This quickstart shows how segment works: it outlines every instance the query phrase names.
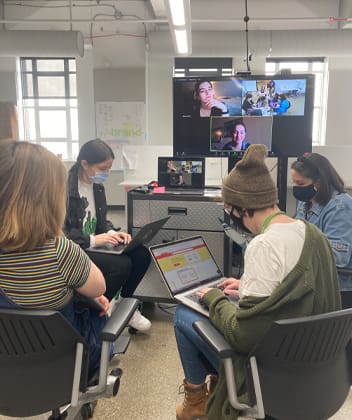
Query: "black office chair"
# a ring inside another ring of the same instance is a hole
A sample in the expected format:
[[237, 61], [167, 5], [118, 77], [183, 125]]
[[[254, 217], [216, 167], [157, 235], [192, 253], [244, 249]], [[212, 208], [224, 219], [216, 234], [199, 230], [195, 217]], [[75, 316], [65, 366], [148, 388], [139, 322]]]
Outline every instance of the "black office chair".
[[267, 415], [271, 418], [282, 420], [325, 420], [338, 411], [345, 401], [350, 390], [352, 373], [351, 341], [352, 333], [352, 309], [345, 310], [318, 315], [278, 321], [273, 323], [270, 329], [254, 348], [247, 360], [247, 386], [250, 397], [250, 405], [243, 404], [238, 401], [233, 371], [232, 359], [234, 352], [221, 333], [207, 320], [194, 322], [194, 327], [199, 334], [218, 355], [224, 363], [229, 400], [232, 406], [240, 411], [242, 416], [251, 418], [262, 419]]
[[119, 389], [121, 370], [116, 368], [108, 375], [109, 353], [109, 345], [119, 337], [139, 304], [137, 299], [126, 298], [121, 301], [104, 328], [101, 335], [103, 341], [100, 368], [95, 378], [87, 378], [88, 366], [88, 358], [87, 345], [79, 334], [58, 311], [44, 310], [0, 309], [0, 414], [13, 417], [33, 416], [52, 411], [50, 419], [55, 420], [66, 418], [67, 413], [73, 419], [80, 409], [84, 419], [92, 416], [90, 403], [100, 398], [115, 396]]
[[[340, 292], [341, 294], [342, 309], [352, 308], [352, 291], [346, 291], [344, 290]], [[337, 270], [338, 274], [352, 276], [352, 269], [340, 268], [337, 267]]]

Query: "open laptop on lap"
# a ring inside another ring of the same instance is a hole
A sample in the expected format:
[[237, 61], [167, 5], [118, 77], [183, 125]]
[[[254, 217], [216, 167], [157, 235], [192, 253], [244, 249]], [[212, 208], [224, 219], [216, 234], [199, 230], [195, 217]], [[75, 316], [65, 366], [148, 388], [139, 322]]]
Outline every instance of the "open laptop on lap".
[[151, 245], [150, 250], [163, 279], [173, 298], [179, 302], [206, 316], [209, 316], [209, 311], [201, 302], [196, 293], [199, 290], [206, 287], [216, 287], [225, 278], [222, 273], [204, 240], [201, 236], [194, 236], [184, 239], [152, 246]]
[[157, 233], [165, 223], [169, 220], [170, 216], [162, 219], [157, 220], [147, 224], [141, 228], [128, 244], [118, 243], [113, 246], [105, 245], [97, 247], [86, 249], [90, 252], [105, 253], [120, 255], [127, 252], [131, 251], [140, 245], [143, 245], [150, 241]]

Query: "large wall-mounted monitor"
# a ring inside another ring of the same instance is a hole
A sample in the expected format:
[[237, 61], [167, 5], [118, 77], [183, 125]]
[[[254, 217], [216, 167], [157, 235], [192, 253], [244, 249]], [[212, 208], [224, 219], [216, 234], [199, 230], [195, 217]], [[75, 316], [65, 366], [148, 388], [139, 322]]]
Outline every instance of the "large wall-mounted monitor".
[[210, 79], [190, 77], [173, 79], [173, 151], [175, 156], [191, 155], [210, 157], [214, 156], [225, 157], [240, 157], [250, 143], [261, 143], [266, 145], [269, 151], [269, 156], [282, 156], [293, 157], [312, 151], [312, 135], [314, 92], [314, 75], [308, 74], [300, 75], [261, 76], [237, 77], [219, 77]]

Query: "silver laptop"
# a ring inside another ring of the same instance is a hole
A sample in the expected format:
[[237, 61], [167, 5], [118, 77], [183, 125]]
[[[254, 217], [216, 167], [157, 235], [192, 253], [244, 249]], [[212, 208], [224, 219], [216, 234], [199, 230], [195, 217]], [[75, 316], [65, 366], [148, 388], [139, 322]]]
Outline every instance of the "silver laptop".
[[104, 253], [116, 254], [118, 255], [129, 252], [133, 250], [140, 245], [143, 245], [150, 241], [157, 233], [161, 228], [169, 219], [172, 216], [168, 216], [168, 217], [154, 221], [143, 226], [132, 239], [128, 244], [118, 243], [112, 246], [106, 245], [101, 246], [92, 248], [87, 248], [87, 251], [91, 252]]
[[201, 236], [194, 236], [185, 239], [156, 245], [150, 247], [151, 254], [154, 259], [164, 281], [174, 299], [204, 315], [209, 316], [208, 308], [203, 305], [196, 293], [199, 290], [206, 287], [216, 287], [225, 278], [222, 273], [204, 240]]

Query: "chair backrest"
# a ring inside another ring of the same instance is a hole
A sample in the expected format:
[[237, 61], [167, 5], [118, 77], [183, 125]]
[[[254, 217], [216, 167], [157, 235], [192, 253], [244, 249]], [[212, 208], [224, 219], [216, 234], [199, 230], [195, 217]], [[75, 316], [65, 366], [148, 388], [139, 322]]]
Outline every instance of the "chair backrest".
[[0, 309], [0, 414], [15, 417], [32, 416], [47, 412], [71, 402], [71, 396], [77, 343], [84, 343], [84, 361], [81, 379], [85, 381], [87, 370], [87, 348], [82, 338], [78, 333], [59, 312], [43, 310], [7, 309]]
[[351, 360], [349, 350], [349, 346], [352, 335], [352, 309], [319, 315], [274, 322], [272, 326], [250, 355], [255, 357], [257, 361], [265, 413], [275, 418], [289, 420], [318, 420], [330, 418], [343, 404], [351, 387]]

